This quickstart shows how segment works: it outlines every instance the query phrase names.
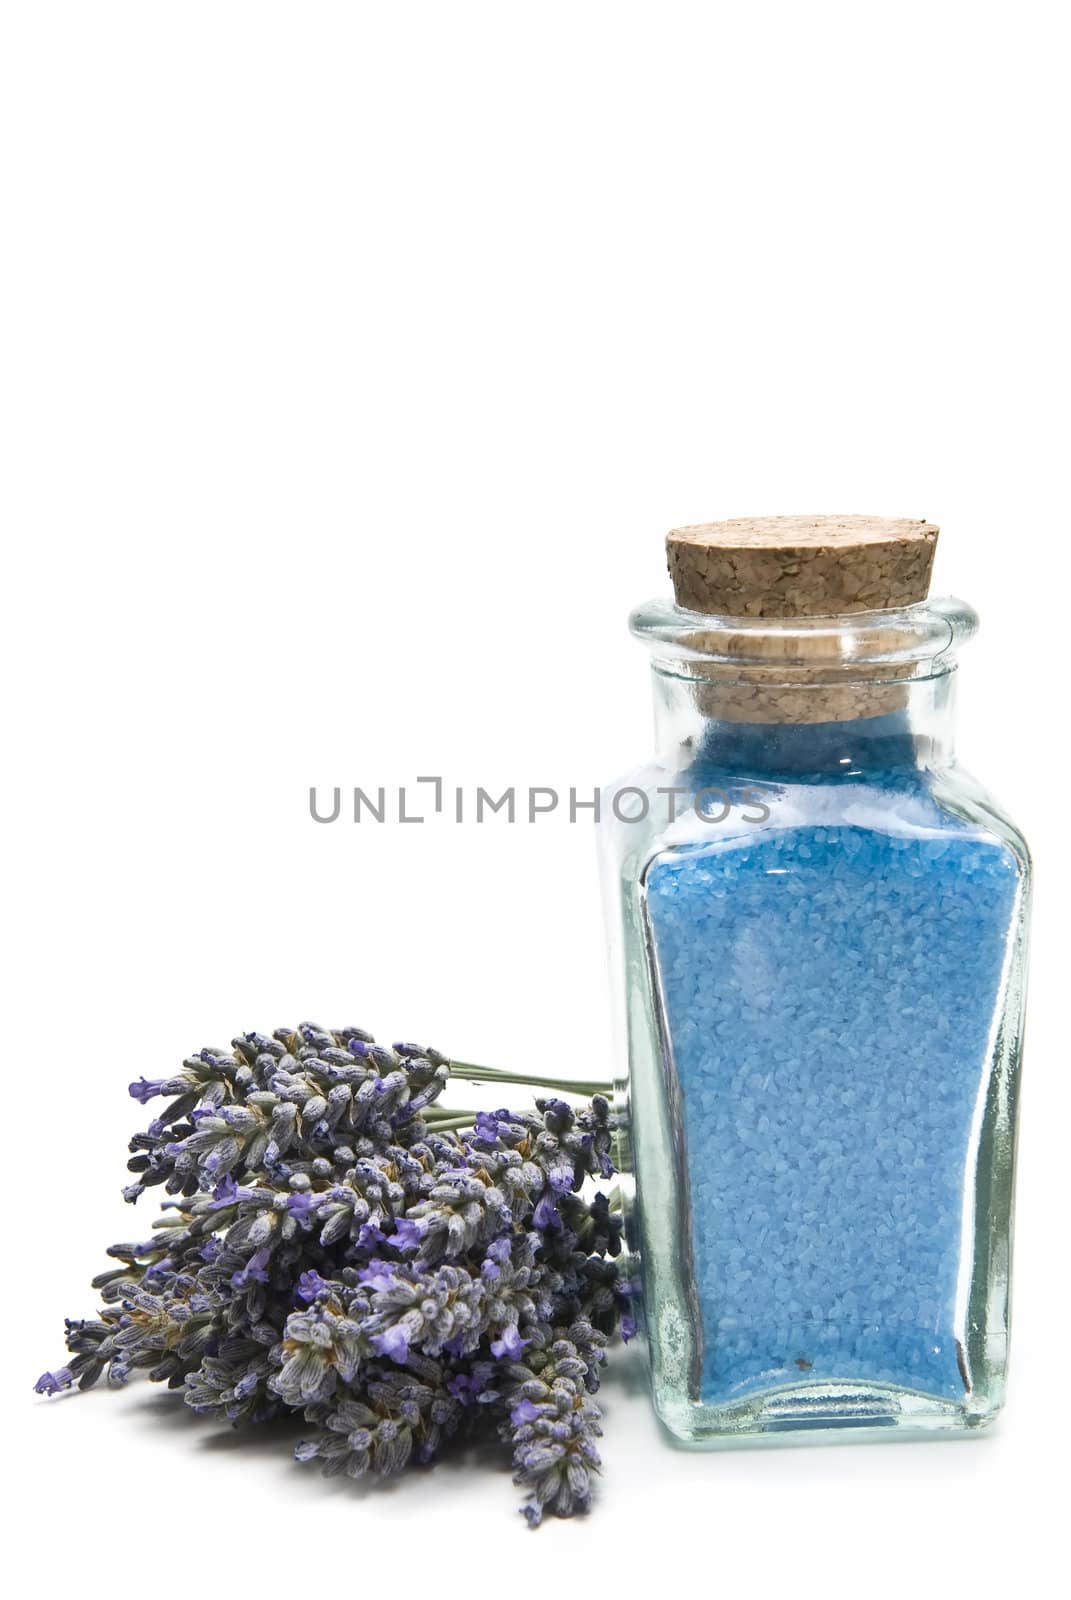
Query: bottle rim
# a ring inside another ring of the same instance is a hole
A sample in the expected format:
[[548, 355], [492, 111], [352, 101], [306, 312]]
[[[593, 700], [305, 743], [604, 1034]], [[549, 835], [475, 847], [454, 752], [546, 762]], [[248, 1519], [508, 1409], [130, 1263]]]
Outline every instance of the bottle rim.
[[855, 677], [880, 668], [882, 680], [936, 676], [954, 670], [958, 651], [977, 632], [978, 616], [972, 607], [953, 596], [926, 600], [901, 609], [859, 612], [828, 617], [771, 618], [723, 617], [685, 610], [666, 597], [652, 600], [636, 608], [629, 617], [630, 632], [651, 650], [656, 668], [689, 677], [705, 665], [707, 669], [781, 669], [805, 675], [816, 672]]

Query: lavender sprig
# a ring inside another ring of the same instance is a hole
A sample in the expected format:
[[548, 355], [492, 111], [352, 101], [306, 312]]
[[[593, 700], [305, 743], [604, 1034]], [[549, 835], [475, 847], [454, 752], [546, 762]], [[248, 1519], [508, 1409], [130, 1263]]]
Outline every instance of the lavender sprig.
[[[608, 1338], [635, 1329], [616, 1264], [621, 1238], [621, 1211], [599, 1184], [612, 1177], [614, 1122], [608, 1098], [594, 1082], [559, 1088], [592, 1095], [578, 1108], [556, 1094], [523, 1111], [470, 1112], [439, 1105], [453, 1066], [440, 1052], [402, 1043], [386, 1049], [360, 1028], [327, 1031], [306, 1022], [296, 1030], [240, 1035], [229, 1050], [202, 1049], [169, 1077], [131, 1083], [133, 1098], [169, 1102], [131, 1143], [129, 1202], [154, 1186], [170, 1197], [149, 1238], [110, 1247], [115, 1266], [93, 1280], [104, 1301], [96, 1318], [67, 1323], [68, 1364], [38, 1379], [38, 1393], [124, 1381], [137, 1368], [177, 1389], [196, 1413], [247, 1424], [295, 1411], [311, 1425], [296, 1458], [318, 1460], [325, 1474], [388, 1475], [434, 1460], [448, 1441], [482, 1424], [495, 1427], [513, 1452], [516, 1481], [530, 1491], [524, 1513], [534, 1527], [548, 1510], [563, 1516], [589, 1508], [600, 1413], [594, 1399]], [[461, 1063], [461, 1077], [505, 1083], [505, 1074]]]

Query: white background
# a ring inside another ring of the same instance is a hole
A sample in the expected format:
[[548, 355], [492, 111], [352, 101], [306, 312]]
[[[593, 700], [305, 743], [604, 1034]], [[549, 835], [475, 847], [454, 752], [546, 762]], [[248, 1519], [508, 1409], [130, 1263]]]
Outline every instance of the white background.
[[[7, 1462], [17, 1470], [17, 1527], [38, 1593], [282, 1591], [334, 1583], [390, 1594], [508, 1583], [511, 1593], [663, 1586], [761, 1594], [1000, 1593], [1036, 1560], [1062, 1563], [1067, 1126], [1065, 933], [1067, 478], [1066, 8], [1042, 4], [426, 4], [34, 3], [6, 5], [0, 47], [4, 510], [6, 1089]], [[289, 1463], [289, 1438], [250, 1444], [179, 1414], [153, 1389], [32, 1403], [31, 1380], [62, 1360], [61, 1316], [86, 1314], [106, 1243], [145, 1229], [119, 1201], [127, 1135], [146, 1120], [124, 1089], [204, 1044], [306, 1018], [425, 1040], [466, 1058], [578, 1076], [612, 1069], [592, 824], [314, 825], [307, 790], [443, 775], [448, 784], [593, 786], [648, 755], [647, 666], [623, 629], [631, 605], [666, 588], [661, 538], [677, 522], [776, 511], [858, 511], [936, 519], [945, 527], [935, 587], [977, 603], [985, 625], [962, 670], [962, 751], [1035, 843], [1040, 878], [1021, 1161], [1016, 1327], [1010, 1406], [992, 1437], [963, 1443], [684, 1454], [659, 1439], [634, 1355], [612, 1362], [600, 1504], [589, 1520], [525, 1534], [507, 1472], [493, 1456], [367, 1494]]]

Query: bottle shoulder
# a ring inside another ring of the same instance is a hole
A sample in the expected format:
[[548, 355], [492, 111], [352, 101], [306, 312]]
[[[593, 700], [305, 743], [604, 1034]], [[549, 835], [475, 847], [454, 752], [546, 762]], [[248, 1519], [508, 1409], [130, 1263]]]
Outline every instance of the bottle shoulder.
[[1019, 878], [1030, 878], [1030, 853], [1022, 833], [1000, 804], [973, 775], [956, 765], [936, 769], [902, 768], [887, 771], [783, 777], [723, 772], [712, 766], [674, 769], [653, 762], [638, 766], [601, 790], [600, 845], [605, 861], [617, 862], [629, 876], [642, 873], [653, 857], [668, 850], [733, 848], [775, 830], [843, 831], [846, 838], [869, 832], [890, 835], [904, 844], [914, 839], [928, 843], [929, 851], [952, 845], [957, 838], [1006, 855]]
[[1024, 877], [1029, 877], [1032, 871], [1032, 859], [1029, 846], [1021, 830], [1002, 804], [972, 773], [956, 764], [936, 771], [933, 775], [932, 787], [936, 802], [949, 814], [960, 818], [965, 824], [1003, 844], [1015, 859]]

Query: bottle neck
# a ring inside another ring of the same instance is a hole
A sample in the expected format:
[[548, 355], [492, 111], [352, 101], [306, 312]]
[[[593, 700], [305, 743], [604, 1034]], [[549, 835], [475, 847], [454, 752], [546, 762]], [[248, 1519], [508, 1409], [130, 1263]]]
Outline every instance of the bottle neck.
[[862, 687], [855, 701], [848, 695], [837, 705], [822, 686], [803, 685], [777, 691], [775, 721], [769, 704], [759, 700], [752, 720], [737, 687], [677, 676], [656, 666], [653, 672], [657, 753], [660, 764], [678, 773], [690, 769], [773, 780], [812, 777], [830, 781], [884, 773], [924, 772], [947, 766], [954, 758], [954, 670], [895, 684]]

